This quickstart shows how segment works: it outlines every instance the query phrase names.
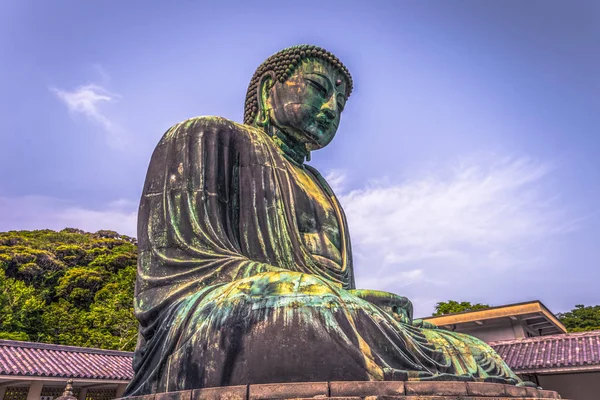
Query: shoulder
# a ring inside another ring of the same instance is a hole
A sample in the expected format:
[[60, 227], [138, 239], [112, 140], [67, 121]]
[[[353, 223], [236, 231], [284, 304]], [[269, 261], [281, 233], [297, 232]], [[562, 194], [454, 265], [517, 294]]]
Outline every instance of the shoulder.
[[174, 125], [165, 133], [161, 141], [163, 142], [180, 139], [184, 137], [195, 136], [201, 136], [209, 140], [213, 138], [225, 145], [241, 144], [246, 143], [255, 142], [262, 139], [263, 133], [257, 129], [248, 125], [238, 123], [222, 117], [212, 116], [201, 116], [188, 119]]

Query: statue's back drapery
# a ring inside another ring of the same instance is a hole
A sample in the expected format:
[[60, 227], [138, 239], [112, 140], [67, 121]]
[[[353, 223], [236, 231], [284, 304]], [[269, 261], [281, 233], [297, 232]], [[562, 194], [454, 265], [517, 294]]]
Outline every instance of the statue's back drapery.
[[[216, 117], [198, 117], [175, 125], [163, 136], [151, 159], [140, 205], [138, 226], [139, 258], [134, 308], [141, 327], [134, 362], [135, 376], [127, 389], [126, 396], [226, 385], [301, 381], [443, 379], [494, 381], [515, 384], [521, 382], [491, 348], [476, 338], [414, 323], [410, 301], [398, 295], [355, 289], [348, 229], [342, 208], [319, 172], [303, 163], [309, 151], [327, 145], [326, 128], [335, 133], [343, 105], [349, 93], [349, 75], [325, 52], [302, 55], [298, 46], [287, 60], [299, 70], [286, 69], [282, 78], [266, 66], [249, 87], [259, 95], [248, 97], [245, 125]], [[284, 119], [299, 115], [303, 109], [314, 113], [315, 124], [326, 139], [311, 133], [306, 145]], [[308, 103], [289, 99], [300, 92], [315, 103], [311, 107], [289, 111], [293, 105]], [[329, 96], [337, 103], [327, 103]]]

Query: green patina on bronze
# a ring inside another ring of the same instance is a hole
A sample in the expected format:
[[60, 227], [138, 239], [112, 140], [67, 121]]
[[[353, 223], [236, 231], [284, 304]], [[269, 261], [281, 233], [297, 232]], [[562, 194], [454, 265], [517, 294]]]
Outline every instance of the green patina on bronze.
[[300, 45], [290, 47], [282, 50], [274, 54], [268, 58], [258, 67], [250, 81], [247, 92], [246, 97], [244, 113], [244, 123], [249, 124], [253, 124], [259, 108], [259, 96], [257, 91], [265, 74], [269, 74], [274, 81], [284, 82], [289, 79], [300, 65], [305, 61], [317, 60], [324, 61], [343, 76], [348, 88], [345, 98], [345, 101], [350, 96], [353, 86], [353, 80], [347, 68], [336, 56], [324, 49], [313, 45]]
[[344, 213], [331, 188], [317, 170], [305, 164], [310, 152], [326, 146], [334, 138], [352, 83], [349, 73], [335, 57], [320, 48], [297, 46], [275, 54], [255, 73], [249, 88], [243, 125], [218, 117], [197, 117], [176, 125], [164, 135], [152, 156], [141, 200], [138, 225], [139, 255], [135, 305], [140, 331], [134, 362], [135, 376], [127, 389], [127, 396], [226, 385], [310, 381], [389, 380], [464, 380], [524, 384], [486, 343], [468, 335], [447, 331], [413, 318], [412, 305], [407, 298], [386, 292], [356, 289], [348, 229]]

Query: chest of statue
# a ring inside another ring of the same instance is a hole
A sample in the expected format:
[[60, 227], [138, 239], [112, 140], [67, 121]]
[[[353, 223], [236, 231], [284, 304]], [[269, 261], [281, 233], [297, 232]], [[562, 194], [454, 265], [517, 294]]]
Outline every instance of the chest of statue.
[[290, 170], [293, 186], [293, 199], [296, 219], [301, 236], [305, 245], [318, 263], [331, 269], [340, 269], [342, 264], [340, 225], [329, 195], [324, 191], [310, 172], [300, 167], [293, 165]]

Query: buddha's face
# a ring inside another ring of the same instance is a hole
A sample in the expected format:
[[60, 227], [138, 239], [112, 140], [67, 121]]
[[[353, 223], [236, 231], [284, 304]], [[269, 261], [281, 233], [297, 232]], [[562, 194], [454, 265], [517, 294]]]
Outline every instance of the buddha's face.
[[277, 82], [268, 90], [266, 98], [267, 107], [272, 124], [281, 129], [284, 134], [291, 136], [297, 141], [305, 144], [309, 150], [318, 149], [327, 145], [334, 137], [339, 125], [341, 113], [345, 105], [346, 97], [347, 83], [343, 75], [326, 62], [318, 60], [305, 60], [284, 83]]

